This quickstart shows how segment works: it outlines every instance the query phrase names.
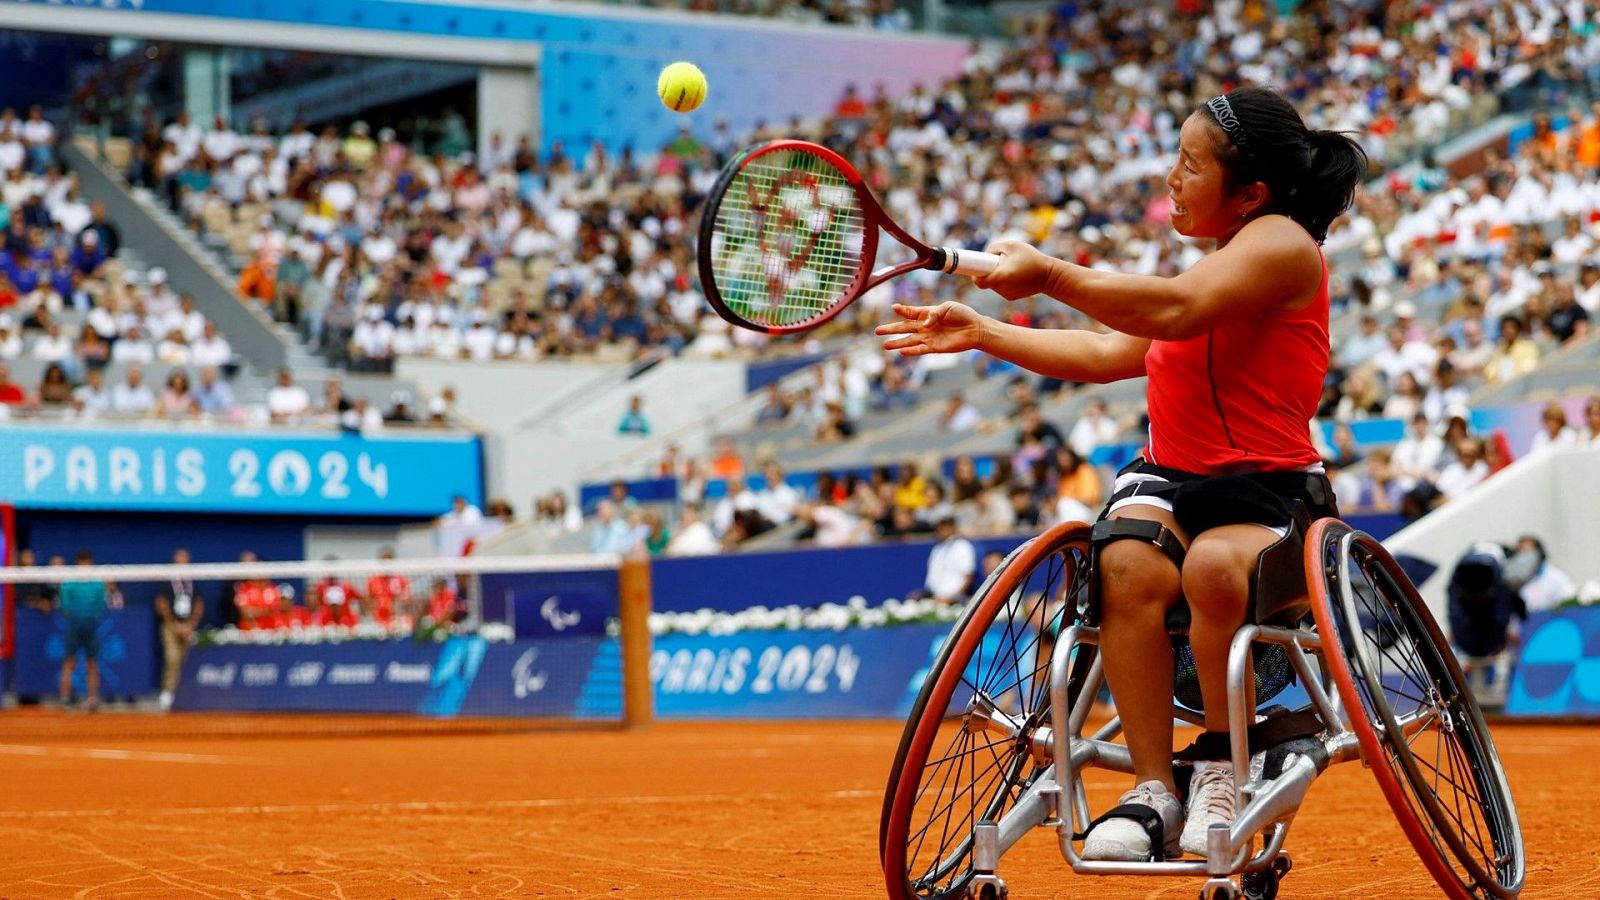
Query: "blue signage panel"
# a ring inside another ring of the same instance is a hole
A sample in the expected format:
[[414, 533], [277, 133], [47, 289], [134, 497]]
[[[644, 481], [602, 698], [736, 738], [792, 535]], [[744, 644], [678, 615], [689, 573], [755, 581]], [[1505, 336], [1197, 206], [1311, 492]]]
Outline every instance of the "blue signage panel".
[[1511, 715], [1600, 717], [1600, 607], [1581, 607], [1533, 614], [1524, 628], [1525, 639], [1512, 677], [1505, 712]]
[[447, 512], [456, 493], [482, 503], [481, 456], [476, 436], [367, 438], [343, 434], [278, 434], [256, 431], [222, 433], [54, 428], [12, 428], [0, 433], [0, 497], [21, 508], [244, 512], [290, 514], [430, 516]]
[[[100, 648], [99, 665], [102, 699], [131, 699], [153, 694], [156, 689], [157, 666], [154, 615], [148, 607], [132, 607], [109, 612], [99, 625]], [[21, 696], [53, 697], [57, 694], [59, 674], [65, 654], [65, 619], [61, 616], [18, 605], [15, 611], [16, 646], [11, 690]], [[85, 669], [81, 661], [74, 671], [74, 692], [80, 699], [86, 696]]]
[[649, 667], [658, 717], [666, 718], [891, 718], [906, 715], [926, 673], [929, 661], [950, 628], [942, 623], [879, 628], [753, 632], [731, 635], [667, 635], [655, 639]]
[[337, 712], [491, 716], [570, 717], [577, 714], [578, 697], [591, 679], [602, 638], [566, 638], [558, 640], [491, 643], [476, 637], [454, 637], [442, 643], [420, 643], [407, 639], [304, 645], [243, 645], [195, 647], [186, 660], [174, 706], [181, 710]]

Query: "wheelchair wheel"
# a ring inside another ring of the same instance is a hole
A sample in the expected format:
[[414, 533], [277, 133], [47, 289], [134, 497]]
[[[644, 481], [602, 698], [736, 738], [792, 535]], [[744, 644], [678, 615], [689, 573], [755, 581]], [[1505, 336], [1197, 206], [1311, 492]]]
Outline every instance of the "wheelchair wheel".
[[[880, 854], [890, 897], [896, 900], [931, 900], [964, 896], [974, 872], [972, 861], [973, 829], [980, 821], [998, 821], [1043, 770], [1030, 751], [1029, 737], [1050, 718], [1048, 665], [1057, 635], [1088, 602], [1089, 525], [1064, 522], [1015, 550], [980, 587], [937, 654], [911, 712], [890, 775], [880, 827]], [[1092, 659], [1091, 650], [1074, 657], [1074, 691], [1080, 688]], [[1014, 728], [977, 727], [977, 715], [1009, 721]]]
[[1525, 873], [1525, 855], [1517, 816], [1496, 748], [1453, 652], [1420, 596], [1397, 564], [1375, 539], [1330, 518], [1315, 524], [1307, 540], [1307, 573], [1318, 631], [1324, 638], [1324, 656], [1368, 763], [1412, 845], [1447, 896], [1455, 898], [1514, 898], [1521, 892]]

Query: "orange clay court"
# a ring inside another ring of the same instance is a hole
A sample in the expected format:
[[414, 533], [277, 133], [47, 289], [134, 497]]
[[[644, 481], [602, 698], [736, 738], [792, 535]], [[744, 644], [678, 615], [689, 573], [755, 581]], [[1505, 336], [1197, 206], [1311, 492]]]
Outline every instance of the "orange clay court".
[[[21, 710], [0, 716], [0, 780], [7, 799], [0, 813], [0, 898], [428, 898], [543, 897], [646, 898], [883, 897], [876, 857], [881, 794], [902, 723], [659, 724], [639, 731], [572, 729], [513, 734], [215, 737], [229, 723], [248, 729], [295, 729], [293, 718], [93, 715]], [[1593, 780], [1600, 728], [1501, 724], [1494, 727], [1523, 823], [1529, 861], [1526, 898], [1600, 898]], [[1438, 895], [1363, 766], [1333, 766], [1313, 787], [1288, 844], [1297, 864], [1284, 883], [1284, 897], [1410, 898]], [[1005, 858], [1013, 898], [1193, 898], [1198, 879], [1073, 877], [1047, 834], [1040, 831]], [[1091, 802], [1113, 801], [1124, 777], [1091, 770]]]

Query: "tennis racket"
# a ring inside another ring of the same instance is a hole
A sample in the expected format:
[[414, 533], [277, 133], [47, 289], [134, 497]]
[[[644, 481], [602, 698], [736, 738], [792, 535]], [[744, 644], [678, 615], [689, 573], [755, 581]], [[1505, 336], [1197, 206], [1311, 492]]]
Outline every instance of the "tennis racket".
[[[863, 293], [888, 280], [920, 268], [976, 277], [993, 271], [1001, 258], [994, 254], [926, 246], [891, 220], [870, 192], [859, 172], [844, 158], [826, 147], [797, 140], [777, 140], [747, 150], [728, 163], [708, 196], [699, 234], [698, 261], [702, 287], [710, 304], [721, 317], [738, 326], [770, 334], [790, 334], [812, 329], [835, 317]], [[881, 229], [913, 252], [913, 260], [874, 271]]]

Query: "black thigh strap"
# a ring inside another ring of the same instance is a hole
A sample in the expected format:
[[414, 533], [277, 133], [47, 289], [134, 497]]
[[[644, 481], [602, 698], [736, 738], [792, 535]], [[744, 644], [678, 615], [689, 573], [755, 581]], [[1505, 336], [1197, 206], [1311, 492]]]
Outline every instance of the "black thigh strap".
[[1119, 540], [1139, 540], [1154, 544], [1159, 549], [1181, 570], [1186, 551], [1174, 533], [1160, 522], [1144, 519], [1123, 517], [1098, 521], [1092, 526], [1090, 542], [1092, 546], [1101, 547]]
[[1165, 826], [1160, 814], [1150, 806], [1142, 804], [1126, 804], [1117, 806], [1090, 823], [1083, 832], [1073, 835], [1074, 840], [1084, 840], [1091, 831], [1103, 822], [1112, 819], [1129, 819], [1140, 825], [1149, 837], [1151, 850], [1148, 861], [1160, 862], [1165, 860]]

